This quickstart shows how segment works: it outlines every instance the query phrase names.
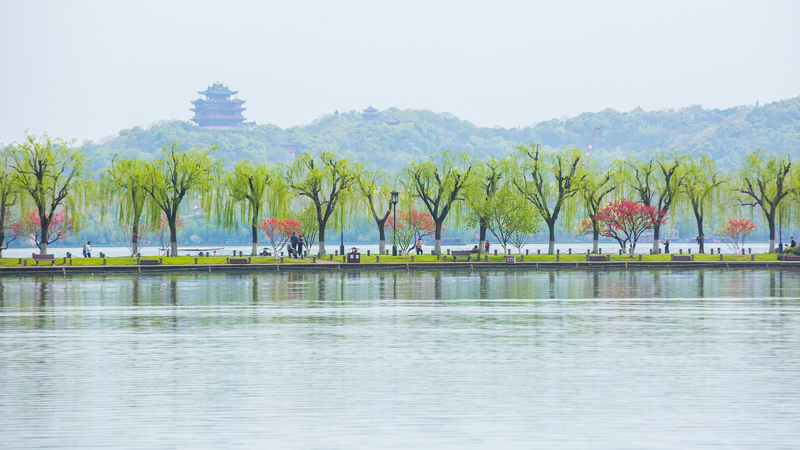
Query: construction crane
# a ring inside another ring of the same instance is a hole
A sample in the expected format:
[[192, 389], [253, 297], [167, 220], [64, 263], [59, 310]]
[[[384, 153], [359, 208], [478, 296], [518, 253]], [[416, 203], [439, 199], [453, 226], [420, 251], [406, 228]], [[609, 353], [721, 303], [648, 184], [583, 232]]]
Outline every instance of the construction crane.
[[602, 127], [603, 126], [596, 126], [587, 146], [587, 149], [585, 154], [587, 158], [591, 158], [600, 131]]

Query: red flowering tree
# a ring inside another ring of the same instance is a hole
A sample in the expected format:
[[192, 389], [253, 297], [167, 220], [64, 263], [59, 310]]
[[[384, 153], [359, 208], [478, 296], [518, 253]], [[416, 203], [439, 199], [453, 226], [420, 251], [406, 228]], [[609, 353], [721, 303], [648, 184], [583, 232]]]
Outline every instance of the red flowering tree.
[[[393, 245], [396, 245], [401, 255], [404, 255], [413, 248], [415, 239], [433, 235], [436, 230], [436, 225], [429, 213], [413, 209], [406, 212], [397, 210], [396, 233], [395, 232], [395, 215], [390, 215], [386, 221], [385, 226], [388, 233], [390, 234]], [[443, 226], [442, 230], [442, 234], [445, 230]]]
[[643, 232], [647, 230], [666, 223], [666, 213], [662, 210], [657, 210], [652, 206], [642, 204], [622, 198], [617, 200], [610, 201], [605, 207], [598, 211], [594, 218], [600, 226], [600, 234], [617, 240], [624, 249], [626, 243], [630, 242], [630, 256], [633, 257], [636, 243]]
[[273, 249], [273, 254], [277, 258], [277, 254], [286, 244], [293, 233], [299, 233], [302, 227], [299, 221], [291, 219], [280, 220], [272, 216], [270, 219], [262, 219], [262, 223], [257, 227], [261, 232], [269, 241]]
[[41, 251], [46, 250], [47, 246], [59, 240], [69, 237], [73, 234], [72, 222], [72, 218], [68, 217], [64, 211], [56, 212], [50, 222], [45, 236], [42, 236], [42, 229], [40, 216], [37, 210], [30, 210], [28, 213], [24, 214], [19, 222], [13, 224], [11, 228], [12, 232], [18, 236], [33, 241]]
[[729, 219], [725, 227], [717, 232], [717, 233], [736, 254], [740, 251], [747, 236], [755, 231], [757, 227], [754, 223], [747, 219]]
[[[170, 232], [169, 223], [167, 219], [166, 215], [162, 215], [160, 224], [156, 226], [151, 228], [151, 231], [158, 240], [160, 245], [160, 249], [169, 250], [165, 245], [165, 240], [168, 240], [170, 237]], [[183, 221], [177, 218], [175, 225], [177, 231], [183, 230], [187, 223], [187, 221]]]

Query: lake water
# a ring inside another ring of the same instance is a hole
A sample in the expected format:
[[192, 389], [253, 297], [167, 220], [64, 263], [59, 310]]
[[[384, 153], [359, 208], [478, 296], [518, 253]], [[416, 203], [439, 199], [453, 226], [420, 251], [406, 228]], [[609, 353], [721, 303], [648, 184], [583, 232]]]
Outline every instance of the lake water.
[[0, 449], [51, 448], [368, 448], [610, 448], [797, 448], [800, 437], [800, 271], [716, 270], [680, 271], [465, 271], [330, 273], [177, 274], [0, 278]]

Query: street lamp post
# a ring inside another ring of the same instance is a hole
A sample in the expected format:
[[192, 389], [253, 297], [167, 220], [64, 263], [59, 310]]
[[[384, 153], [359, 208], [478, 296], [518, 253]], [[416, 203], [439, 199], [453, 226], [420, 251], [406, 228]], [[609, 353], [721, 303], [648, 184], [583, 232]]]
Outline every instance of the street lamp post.
[[391, 191], [391, 201], [393, 208], [393, 244], [392, 255], [397, 257], [396, 234], [396, 205], [399, 200], [399, 193], [396, 191]]
[[345, 248], [343, 244], [343, 231], [341, 231], [341, 235], [340, 250], [340, 255], [344, 255], [345, 253]]

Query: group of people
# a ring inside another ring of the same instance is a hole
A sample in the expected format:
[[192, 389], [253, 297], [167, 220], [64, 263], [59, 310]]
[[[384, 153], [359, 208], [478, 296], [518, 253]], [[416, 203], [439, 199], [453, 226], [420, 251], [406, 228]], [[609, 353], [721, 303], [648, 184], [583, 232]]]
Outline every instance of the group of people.
[[91, 258], [91, 253], [92, 249], [91, 245], [91, 241], [88, 241], [83, 247], [82, 253], [84, 258]]
[[289, 240], [289, 245], [288, 252], [290, 257], [297, 258], [299, 254], [301, 259], [304, 255], [303, 252], [303, 248], [305, 244], [302, 233], [298, 236], [297, 234], [293, 232]]

